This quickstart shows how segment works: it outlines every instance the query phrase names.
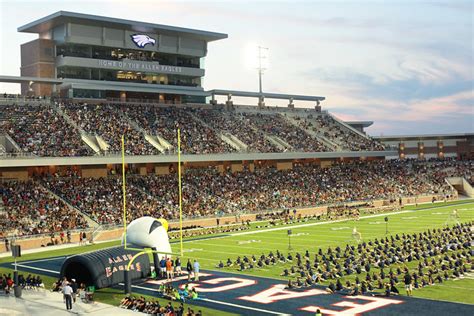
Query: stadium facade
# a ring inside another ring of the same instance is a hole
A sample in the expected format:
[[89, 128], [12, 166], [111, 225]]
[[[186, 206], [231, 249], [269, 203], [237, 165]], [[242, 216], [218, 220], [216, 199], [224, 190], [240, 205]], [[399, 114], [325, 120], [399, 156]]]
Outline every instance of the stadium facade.
[[[62, 97], [72, 98], [115, 99], [121, 100], [134, 99], [146, 99], [155, 100], [161, 103], [176, 103], [203, 102], [208, 93], [203, 91], [202, 84], [205, 73], [204, 60], [207, 54], [207, 46], [209, 42], [227, 38], [227, 34], [171, 26], [69, 12], [60, 11], [17, 28], [19, 32], [36, 33], [40, 37], [21, 46], [21, 76], [59, 79], [61, 83], [56, 85], [41, 83], [31, 87], [35, 95], [50, 95], [56, 92]], [[22, 94], [26, 95], [29, 91], [28, 83], [23, 83]]]
[[[232, 152], [183, 155], [184, 160], [191, 164], [206, 164], [220, 166], [231, 165], [233, 170], [240, 170], [244, 164], [254, 165], [263, 161], [271, 162], [283, 168], [290, 168], [294, 162], [310, 161], [320, 164], [328, 164], [342, 160], [401, 158], [410, 158], [411, 151], [404, 151], [404, 144], [397, 140], [382, 137], [378, 140], [386, 145], [384, 150], [363, 149], [355, 150], [331, 136], [331, 129], [366, 142], [373, 140], [363, 130], [374, 122], [369, 121], [343, 122], [322, 109], [319, 103], [326, 99], [321, 96], [314, 96], [215, 89], [206, 91], [203, 88], [208, 43], [227, 38], [227, 34], [187, 28], [62, 11], [60, 11], [17, 28], [19, 32], [38, 34], [38, 38], [21, 46], [21, 76], [0, 76], [0, 82], [11, 82], [22, 83], [22, 96], [52, 96], [70, 100], [113, 104], [122, 103], [130, 105], [151, 103], [167, 107], [171, 104], [179, 108], [198, 107], [208, 110], [230, 110], [242, 114], [266, 114], [282, 117], [288, 129], [319, 141], [327, 147], [327, 151], [297, 149], [270, 131], [259, 130], [257, 133], [278, 148], [275, 152], [249, 151], [248, 146], [237, 137], [216, 127], [210, 127], [197, 120], [201, 128], [210, 128], [220, 140], [234, 148]], [[90, 156], [48, 156], [22, 157], [23, 151], [10, 135], [0, 133], [0, 156], [5, 153], [0, 163], [0, 167], [12, 169], [13, 174], [20, 170], [20, 179], [32, 174], [31, 168], [53, 166], [91, 166], [92, 174], [102, 174], [113, 165], [120, 164], [122, 158], [107, 151], [108, 143], [93, 131], [85, 131], [47, 99], [36, 102], [52, 107], [55, 115], [67, 122], [79, 137], [96, 153]], [[146, 144], [155, 147], [157, 155], [132, 155], [127, 162], [147, 171], [169, 164], [177, 164], [176, 148], [171, 145], [171, 140], [144, 132], [143, 125], [134, 127]], [[465, 153], [471, 156], [473, 151], [472, 136], [467, 142], [464, 136], [458, 139], [443, 142], [444, 135], [437, 135], [437, 157], [448, 157]], [[319, 116], [326, 116], [333, 126], [321, 132], [298, 123], [303, 120], [317, 124], [314, 119]], [[260, 107], [233, 105], [233, 96], [256, 98]], [[288, 109], [265, 107], [265, 99], [282, 99], [288, 101]], [[292, 101], [314, 101], [315, 109], [296, 109]], [[34, 101], [27, 99], [0, 100], [0, 104], [31, 105]], [[228, 101], [224, 104], [217, 104], [215, 96], [226, 96]], [[166, 145], [173, 150], [164, 152], [161, 147]], [[206, 96], [211, 98], [210, 104], [206, 104]], [[461, 139], [460, 147], [455, 147]], [[259, 129], [258, 122], [254, 128]]]
[[470, 133], [461, 133], [457, 134], [436, 134], [414, 135], [406, 135], [380, 136], [374, 138], [387, 146], [393, 148], [398, 148], [398, 155], [390, 158], [409, 159], [442, 159], [446, 158], [471, 159], [474, 157], [474, 134]]

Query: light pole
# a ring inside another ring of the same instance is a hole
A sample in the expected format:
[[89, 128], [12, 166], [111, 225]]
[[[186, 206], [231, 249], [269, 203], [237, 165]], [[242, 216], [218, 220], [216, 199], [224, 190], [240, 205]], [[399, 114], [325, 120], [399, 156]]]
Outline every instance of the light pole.
[[259, 46], [258, 47], [258, 51], [259, 67], [256, 69], [258, 69], [259, 79], [259, 93], [262, 93], [262, 78], [263, 72], [267, 69], [262, 66], [262, 59], [268, 58], [266, 56], [262, 54], [262, 51], [265, 50], [268, 52], [269, 49], [265, 47]]

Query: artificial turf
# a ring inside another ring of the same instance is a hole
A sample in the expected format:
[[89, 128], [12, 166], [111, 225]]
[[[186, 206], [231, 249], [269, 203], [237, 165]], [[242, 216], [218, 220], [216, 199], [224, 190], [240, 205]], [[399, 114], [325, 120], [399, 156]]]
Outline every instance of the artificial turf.
[[[457, 209], [461, 222], [474, 222], [474, 200], [456, 202], [429, 204], [405, 207], [399, 212], [391, 212], [372, 215], [363, 213], [360, 220], [343, 220], [336, 222], [327, 222], [323, 219], [319, 221], [315, 220], [278, 225], [271, 228], [257, 228], [267, 222], [253, 223], [251, 229], [235, 233], [221, 234], [221, 238], [187, 240], [184, 244], [184, 255], [182, 259], [183, 265], [188, 258], [200, 260], [202, 269], [217, 270], [216, 266], [221, 259], [224, 263], [229, 258], [234, 261], [238, 256], [257, 256], [278, 250], [286, 254], [290, 251], [294, 256], [297, 251], [303, 255], [307, 249], [312, 255], [320, 248], [324, 251], [330, 246], [343, 248], [347, 244], [354, 244], [358, 243], [352, 237], [352, 230], [355, 226], [362, 235], [363, 240], [379, 238], [396, 234], [422, 232], [427, 230], [455, 224], [450, 215], [453, 209]], [[462, 279], [446, 281], [440, 284], [425, 287], [414, 291], [414, 296], [431, 299], [474, 304], [474, 295], [468, 290], [474, 288], [474, 280], [468, 276]], [[76, 254], [117, 245], [118, 241], [111, 242], [24, 255], [21, 260], [30, 260]], [[291, 264], [278, 264], [274, 266], [268, 266], [240, 272], [235, 268], [224, 268], [223, 271], [286, 280], [280, 274], [286, 266], [290, 268]], [[117, 305], [123, 295], [112, 289], [103, 289], [98, 292], [97, 299], [103, 302]], [[207, 315], [226, 315], [224, 313], [199, 307]], [[292, 230], [291, 244], [292, 250], [288, 249], [288, 229]], [[172, 243], [173, 252], [180, 252], [179, 243]], [[43, 277], [47, 287], [55, 280], [49, 277]], [[0, 273], [7, 273], [13, 270], [0, 267]], [[9, 262], [12, 258], [1, 258], [0, 263]], [[388, 215], [388, 234], [386, 234], [387, 225], [384, 219]], [[399, 289], [403, 296], [404, 292], [400, 285]], [[346, 280], [353, 280], [354, 276], [350, 276]], [[417, 261], [409, 264], [416, 265]], [[396, 264], [389, 267], [396, 268]]]

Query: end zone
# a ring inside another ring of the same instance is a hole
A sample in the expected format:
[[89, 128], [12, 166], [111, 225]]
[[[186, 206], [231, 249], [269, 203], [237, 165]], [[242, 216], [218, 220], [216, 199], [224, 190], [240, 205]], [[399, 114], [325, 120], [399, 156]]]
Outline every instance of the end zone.
[[[474, 305], [462, 304], [429, 300], [402, 296], [383, 297], [363, 296], [344, 296], [337, 294], [329, 294], [321, 286], [290, 290], [285, 289], [285, 281], [226, 272], [205, 270], [200, 273], [200, 282], [191, 282], [189, 286], [197, 288], [200, 299], [193, 301], [186, 301], [193, 304], [243, 315], [313, 315], [318, 308], [326, 315], [348, 316], [353, 315], [432, 315], [434, 310], [439, 315], [451, 314], [456, 315], [474, 315]], [[34, 273], [39, 273], [57, 277], [65, 257], [57, 257], [55, 258], [18, 262], [19, 270]], [[159, 284], [170, 283], [175, 287], [184, 286], [187, 282], [187, 275], [177, 277], [172, 281], [147, 279], [136, 282], [132, 285], [134, 293], [157, 296]], [[11, 268], [13, 263], [2, 264]]]

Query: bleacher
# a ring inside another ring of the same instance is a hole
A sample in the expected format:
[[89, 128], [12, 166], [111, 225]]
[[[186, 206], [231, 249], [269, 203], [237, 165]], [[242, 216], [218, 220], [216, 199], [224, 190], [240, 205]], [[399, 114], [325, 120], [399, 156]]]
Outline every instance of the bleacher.
[[49, 156], [53, 157], [62, 156], [85, 156], [93, 154], [90, 150], [82, 141], [78, 132], [70, 125], [48, 105], [11, 105], [7, 106], [1, 106], [0, 124], [1, 123], [0, 133], [4, 133], [12, 138], [15, 143], [19, 146], [24, 153], [29, 153], [36, 156]]
[[87, 223], [81, 215], [71, 211], [65, 204], [51, 195], [49, 191], [36, 182], [32, 181], [23, 182], [19, 181], [4, 181], [0, 183], [0, 196], [3, 211], [0, 214], [0, 226], [4, 235], [9, 232], [17, 236], [41, 234], [46, 234], [71, 229], [86, 227]]
[[106, 104], [75, 104], [65, 103], [58, 106], [45, 104], [29, 105], [3, 105], [0, 117], [0, 135], [9, 136], [22, 152], [38, 156], [64, 157], [69, 156], [115, 155], [121, 153], [121, 134], [125, 135], [126, 155], [158, 155], [175, 154], [177, 149], [177, 128], [181, 128], [181, 139], [182, 153], [189, 154], [260, 153], [368, 151], [380, 151], [385, 149], [382, 145], [368, 136], [359, 132], [325, 112], [308, 111], [308, 109], [275, 109], [271, 110], [241, 107], [236, 109], [213, 108], [202, 105], [185, 106]]

